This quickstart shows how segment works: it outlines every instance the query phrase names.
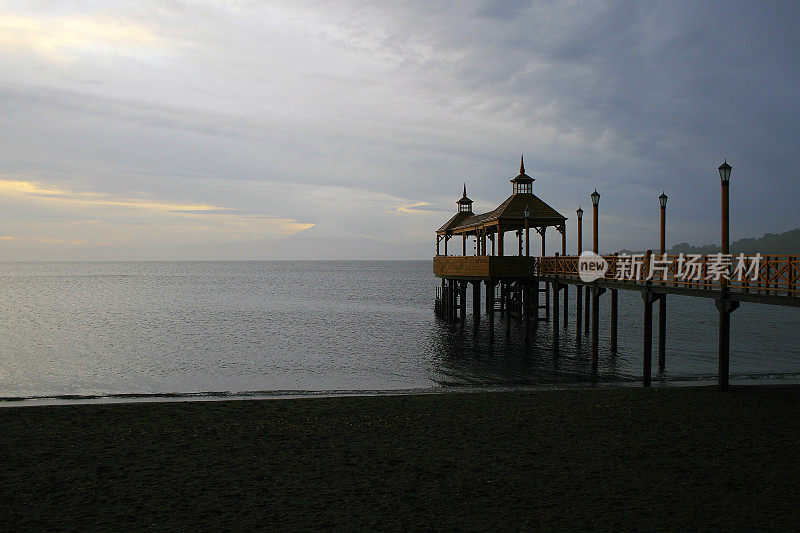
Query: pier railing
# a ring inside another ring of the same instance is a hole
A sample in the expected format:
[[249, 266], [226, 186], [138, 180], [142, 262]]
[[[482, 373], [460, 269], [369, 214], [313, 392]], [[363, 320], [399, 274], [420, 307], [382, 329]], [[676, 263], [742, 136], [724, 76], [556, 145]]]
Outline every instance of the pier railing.
[[[601, 279], [624, 283], [661, 285], [706, 290], [720, 290], [724, 286], [733, 291], [800, 297], [800, 256], [791, 255], [697, 254], [616, 254], [602, 256], [608, 267]], [[541, 276], [579, 277], [579, 256], [555, 256], [537, 258], [537, 274]]]

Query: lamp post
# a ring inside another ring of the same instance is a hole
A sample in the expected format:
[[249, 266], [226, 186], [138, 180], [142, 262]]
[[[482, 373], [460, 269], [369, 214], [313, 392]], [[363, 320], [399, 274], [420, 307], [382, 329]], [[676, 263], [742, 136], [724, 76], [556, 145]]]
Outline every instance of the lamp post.
[[[722, 283], [722, 296], [714, 302], [719, 312], [719, 341], [718, 372], [719, 388], [723, 390], [728, 390], [729, 372], [730, 328], [730, 314], [739, 306], [739, 302], [729, 300], [727, 294], [727, 281], [723, 276]], [[725, 161], [718, 168], [721, 184], [721, 246], [723, 255], [730, 253], [729, 246], [729, 182], [732, 167]]]
[[[591, 332], [591, 366], [592, 380], [596, 379], [598, 367], [599, 318], [599, 300], [600, 292], [595, 283], [591, 288], [591, 321], [592, 325]], [[598, 209], [600, 194], [595, 190], [591, 195], [591, 199], [593, 207], [593, 253], [598, 254]], [[588, 308], [587, 310], [587, 320], [589, 317]], [[587, 293], [587, 305], [589, 300]]]
[[591, 199], [593, 207], [593, 252], [598, 254], [598, 207], [599, 203], [600, 195], [596, 190], [591, 194]]
[[[665, 355], [666, 333], [666, 295], [662, 295], [659, 302], [659, 307], [658, 322], [659, 326], [658, 347], [658, 367], [660, 372], [665, 371]], [[663, 257], [665, 253], [665, 224], [666, 208], [668, 197], [662, 190], [662, 194], [658, 198], [660, 206], [660, 253]]]
[[660, 217], [660, 253], [663, 255], [665, 252], [665, 214], [668, 197], [662, 190], [662, 194], [658, 198], [660, 206], [660, 210], [661, 214]]
[[526, 205], [523, 212], [525, 221], [525, 256], [528, 257], [529, 255], [529, 225], [530, 211], [528, 206]]
[[[582, 303], [584, 288], [581, 286], [576, 286], [576, 339], [579, 343], [581, 340], [581, 334], [583, 318], [582, 319], [583, 301]], [[579, 257], [582, 252], [582, 218], [584, 212], [580, 206], [576, 211], [577, 221], [577, 254]]]
[[721, 246], [723, 254], [729, 254], [729, 182], [732, 167], [725, 161], [718, 168], [719, 174], [721, 181]]

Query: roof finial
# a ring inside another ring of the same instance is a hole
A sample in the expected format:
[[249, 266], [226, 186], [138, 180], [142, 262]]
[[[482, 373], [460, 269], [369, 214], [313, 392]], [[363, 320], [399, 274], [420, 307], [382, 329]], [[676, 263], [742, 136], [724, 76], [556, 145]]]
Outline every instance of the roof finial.
[[466, 185], [464, 182], [463, 196], [465, 197], [467, 196]]
[[521, 154], [520, 167], [520, 174], [524, 174], [525, 173], [524, 164], [524, 155]]

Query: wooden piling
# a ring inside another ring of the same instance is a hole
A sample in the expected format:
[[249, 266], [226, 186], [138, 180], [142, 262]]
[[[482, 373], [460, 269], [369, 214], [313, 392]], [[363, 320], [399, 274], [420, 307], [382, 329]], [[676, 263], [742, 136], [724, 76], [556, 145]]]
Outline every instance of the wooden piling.
[[665, 357], [666, 335], [666, 295], [662, 295], [659, 302], [658, 325], [659, 330], [658, 333], [658, 366], [659, 372], [663, 372], [665, 369]]
[[729, 362], [730, 340], [730, 314], [739, 307], [739, 302], [729, 300], [724, 297], [714, 301], [719, 314], [719, 343], [718, 366], [718, 385], [720, 390], [728, 390], [729, 384]]
[[591, 301], [590, 292], [590, 288], [587, 284], [585, 287], [584, 316], [585, 323], [584, 326], [584, 333], [588, 336], [590, 332], [590, 299]]
[[489, 339], [490, 343], [494, 341], [494, 290], [495, 282], [489, 281], [488, 280], [485, 282], [486, 288], [487, 312], [489, 332]]
[[457, 302], [457, 280], [451, 280], [450, 285], [450, 316], [451, 322], [456, 323], [458, 315]]
[[462, 332], [464, 330], [466, 313], [466, 289], [467, 281], [458, 281], [459, 291], [459, 327]]
[[473, 289], [473, 293], [472, 297], [473, 301], [473, 330], [477, 333], [479, 327], [480, 321], [480, 281], [472, 281]]
[[568, 328], [568, 287], [569, 287], [566, 283], [563, 287], [563, 328], [566, 329]]
[[576, 339], [579, 344], [581, 340], [582, 327], [583, 319], [582, 320], [583, 304], [582, 300], [583, 292], [583, 288], [581, 285], [577, 285], [576, 288]]
[[596, 286], [592, 286], [591, 289], [592, 300], [591, 309], [591, 319], [592, 323], [591, 336], [591, 348], [592, 372], [593, 376], [596, 376], [598, 370], [599, 350], [599, 296], [606, 290]]
[[507, 282], [505, 292], [503, 296], [505, 300], [505, 305], [506, 309], [505, 316], [505, 333], [507, 338], [511, 337], [510, 336], [511, 314], [511, 286]]
[[522, 297], [523, 299], [521, 312], [524, 323], [524, 338], [526, 347], [530, 343], [531, 317], [531, 291], [527, 282], [522, 285]]
[[655, 300], [655, 295], [648, 291], [642, 293], [644, 305], [643, 344], [643, 386], [647, 387], [651, 385], [652, 347], [652, 307]]
[[618, 289], [611, 289], [611, 320], [610, 343], [610, 349], [613, 354], [617, 351], [618, 343], [617, 333], [618, 331]]
[[559, 349], [559, 318], [560, 314], [559, 295], [559, 283], [557, 279], [552, 282], [553, 302], [553, 348], [556, 353]]
[[442, 287], [442, 316], [448, 324], [449, 322], [449, 280], [444, 279]]

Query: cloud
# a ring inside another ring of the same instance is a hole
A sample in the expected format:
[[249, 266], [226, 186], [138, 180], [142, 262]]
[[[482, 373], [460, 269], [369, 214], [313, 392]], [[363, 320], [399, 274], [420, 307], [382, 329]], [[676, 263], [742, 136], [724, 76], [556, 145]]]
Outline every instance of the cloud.
[[64, 16], [18, 15], [5, 11], [0, 11], [0, 46], [6, 54], [23, 52], [29, 50], [51, 61], [72, 61], [85, 54], [112, 56], [119, 54], [141, 54], [165, 46], [167, 41], [145, 26], [105, 16], [70, 15]]
[[[11, 230], [48, 220], [101, 219], [90, 242], [173, 242], [186, 238], [213, 246], [228, 239], [250, 239], [315, 226], [416, 246], [428, 255], [432, 233], [452, 212], [466, 180], [477, 211], [488, 211], [506, 199], [522, 151], [538, 195], [568, 217], [596, 186], [601, 193], [601, 242], [610, 247], [649, 248], [657, 241], [657, 197], [664, 188], [669, 195], [668, 240], [708, 243], [718, 237], [716, 167], [724, 156], [734, 161], [732, 232], [739, 237], [796, 227], [796, 183], [788, 174], [800, 130], [800, 67], [794, 59], [800, 38], [794, 30], [800, 9], [793, 5], [765, 6], [736, 2], [604, 3], [478, 2], [289, 2], [145, 2], [0, 3], [0, 160], [8, 180], [22, 182], [0, 192], [0, 234], [37, 236]], [[44, 238], [56, 234], [42, 224], [34, 229]], [[151, 227], [165, 231], [138, 232], [131, 228]], [[322, 258], [334, 248], [316, 248]]]
[[40, 237], [36, 238], [32, 237], [25, 237], [4, 235], [6, 236], [0, 236], [0, 241], [4, 242], [17, 241], [36, 243], [51, 244], [85, 245], [87, 241], [75, 240], [66, 240], [58, 238], [54, 238]]
[[72, 191], [26, 181], [0, 179], [0, 194], [13, 195], [48, 201], [67, 202], [82, 207], [105, 207], [146, 210], [174, 213], [182, 213], [193, 214], [205, 212], [219, 212], [230, 211], [217, 206], [198, 204], [161, 202], [147, 199], [115, 198], [103, 193]]
[[396, 212], [407, 214], [434, 213], [440, 214], [449, 212], [450, 210], [440, 206], [431, 205], [429, 202], [418, 202], [408, 205], [400, 206], [396, 208]]
[[[15, 179], [0, 179], [0, 194], [5, 202], [21, 203], [27, 211], [39, 212], [40, 216], [32, 222], [6, 223], [24, 232], [26, 236], [8, 236], [3, 240], [16, 242], [54, 244], [85, 244], [106, 245], [110, 243], [140, 245], [149, 242], [181, 242], [203, 240], [210, 242], [242, 241], [272, 235], [292, 235], [309, 228], [313, 224], [267, 215], [246, 215], [224, 207], [200, 203], [170, 202], [148, 198], [128, 198], [90, 191], [76, 191], [65, 188]], [[59, 213], [62, 217], [91, 213], [101, 214], [102, 218], [73, 220], [65, 224], [57, 220], [50, 222], [42, 219], [42, 215], [52, 216]], [[44, 234], [63, 233], [63, 237], [40, 237]]]

